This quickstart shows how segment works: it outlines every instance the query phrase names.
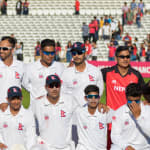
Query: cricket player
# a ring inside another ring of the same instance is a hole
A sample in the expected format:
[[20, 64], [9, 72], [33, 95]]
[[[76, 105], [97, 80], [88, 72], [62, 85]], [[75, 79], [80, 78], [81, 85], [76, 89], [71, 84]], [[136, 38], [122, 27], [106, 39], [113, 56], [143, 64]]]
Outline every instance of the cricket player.
[[99, 112], [98, 107], [99, 102], [100, 98], [100, 95], [98, 86], [94, 85], [89, 85], [85, 88], [84, 93], [85, 91], [85, 99], [87, 103], [88, 104], [82, 107], [78, 107], [75, 113], [76, 115], [77, 120], [77, 124], [79, 140], [76, 150], [106, 150], [107, 144], [107, 124], [111, 122], [113, 113], [113, 110], [111, 110], [107, 113], [105, 113]]
[[150, 105], [150, 81], [146, 83], [142, 88], [142, 93], [145, 99], [143, 102], [145, 105]]
[[127, 104], [126, 104], [122, 106], [117, 110], [112, 118], [112, 130], [111, 134], [112, 142], [111, 150], [150, 150], [150, 118], [149, 120], [150, 112], [150, 106], [148, 105], [144, 105], [141, 101], [142, 90], [140, 85], [136, 83], [132, 83], [127, 86], [126, 91], [125, 90], [127, 100]]
[[0, 42], [0, 59], [1, 57], [0, 64], [0, 84], [2, 87], [0, 91], [0, 109], [6, 109], [8, 105], [6, 98], [7, 98], [7, 91], [9, 87], [13, 86], [17, 86], [21, 87], [22, 80], [24, 72], [24, 65], [21, 61], [15, 60], [13, 58], [13, 54], [15, 49], [16, 41], [14, 38], [7, 36], [4, 37], [3, 36]]
[[[0, 149], [3, 150], [9, 150], [16, 148], [15, 150], [22, 150], [21, 147], [23, 147], [27, 150], [30, 150], [31, 147], [36, 144], [36, 143], [35, 122], [33, 114], [30, 110], [26, 110], [21, 106], [22, 100], [22, 93], [20, 88], [16, 86], [12, 86], [14, 87], [10, 87], [8, 90], [7, 98], [9, 105], [5, 111], [5, 112], [0, 111]], [[19, 148], [20, 146], [20, 149], [17, 148]]]
[[52, 150], [72, 150], [74, 149], [74, 145], [71, 139], [71, 135], [72, 117], [73, 113], [78, 105], [76, 101], [72, 96], [63, 94], [61, 93], [60, 95], [61, 82], [60, 78], [56, 75], [49, 75], [46, 79], [46, 83], [45, 87], [48, 94], [37, 101], [35, 101], [35, 105], [33, 107], [34, 112], [37, 119], [38, 120], [40, 137], [38, 139], [40, 145], [39, 148], [40, 150], [40, 147], [44, 147], [41, 149]]
[[62, 63], [54, 61], [55, 53], [55, 40], [45, 39], [41, 41], [41, 52], [40, 50], [41, 59], [33, 63], [28, 64], [26, 68], [25, 73], [23, 80], [23, 86], [24, 86], [26, 90], [30, 92], [30, 97], [31, 101], [30, 102], [30, 106], [31, 104], [32, 106], [33, 100], [37, 100], [39, 99], [46, 94], [45, 85], [45, 80], [47, 76], [51, 74], [55, 74], [59, 76], [61, 76], [61, 75], [64, 70], [64, 66]]
[[71, 51], [72, 56], [74, 65], [73, 66], [66, 69], [64, 71], [61, 78], [63, 82], [62, 87], [62, 92], [65, 93], [74, 95], [81, 107], [82, 106], [87, 103], [86, 102], [84, 99], [84, 90], [86, 86], [90, 84], [94, 84], [98, 86], [100, 90], [100, 95], [102, 95], [104, 86], [102, 74], [100, 70], [94, 66], [90, 64], [86, 61], [86, 49], [84, 44], [79, 42], [75, 42], [77, 43], [74, 43], [72, 48]]

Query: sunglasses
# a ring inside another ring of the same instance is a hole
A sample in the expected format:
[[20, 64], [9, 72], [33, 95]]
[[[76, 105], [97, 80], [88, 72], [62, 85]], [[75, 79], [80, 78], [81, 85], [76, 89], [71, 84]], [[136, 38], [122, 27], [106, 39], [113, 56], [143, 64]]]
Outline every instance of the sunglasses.
[[72, 56], [78, 55], [82, 55], [84, 52], [85, 54], [85, 50], [81, 50], [83, 51], [74, 51], [70, 52], [72, 53]]
[[13, 49], [10, 47], [0, 47], [0, 50], [7, 51]]
[[58, 82], [54, 83], [48, 85], [47, 84], [48, 88], [52, 88], [57, 87], [55, 88], [60, 88], [60, 83], [56, 83]]
[[123, 59], [127, 58], [128, 60], [130, 57], [130, 55], [125, 55], [127, 56], [121, 55], [117, 57], [119, 57], [119, 58]]
[[135, 101], [138, 105], [140, 102], [139, 98], [138, 100], [128, 100], [126, 101], [130, 104], [134, 101]]
[[42, 51], [43, 54], [49, 56], [49, 55], [54, 56], [55, 55], [55, 51], [49, 52], [45, 51]]
[[86, 97], [89, 99], [95, 98], [96, 99], [100, 98], [100, 96], [98, 95], [87, 95]]

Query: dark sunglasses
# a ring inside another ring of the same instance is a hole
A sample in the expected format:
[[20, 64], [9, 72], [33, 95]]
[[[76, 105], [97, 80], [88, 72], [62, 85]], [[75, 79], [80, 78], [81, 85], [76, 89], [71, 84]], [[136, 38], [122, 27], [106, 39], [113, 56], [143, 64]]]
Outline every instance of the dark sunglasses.
[[10, 47], [0, 47], [0, 50], [7, 51], [13, 49]]
[[60, 83], [56, 83], [58, 82], [54, 83], [48, 85], [47, 84], [48, 88], [52, 88], [57, 87], [55, 88], [60, 88]]
[[89, 99], [95, 98], [96, 99], [100, 98], [100, 96], [98, 95], [87, 95], [86, 97]]
[[74, 51], [70, 52], [72, 53], [72, 56], [78, 55], [82, 55], [84, 52], [85, 54], [85, 50], [81, 50], [83, 51]]
[[49, 55], [54, 56], [55, 55], [55, 51], [50, 52], [44, 51], [42, 51], [43, 54], [48, 56]]
[[127, 56], [121, 55], [117, 57], [119, 57], [119, 58], [123, 59], [127, 58], [128, 60], [130, 57], [130, 55], [125, 55]]
[[128, 100], [126, 101], [130, 104], [134, 101], [135, 101], [138, 105], [140, 102], [139, 98], [138, 100]]

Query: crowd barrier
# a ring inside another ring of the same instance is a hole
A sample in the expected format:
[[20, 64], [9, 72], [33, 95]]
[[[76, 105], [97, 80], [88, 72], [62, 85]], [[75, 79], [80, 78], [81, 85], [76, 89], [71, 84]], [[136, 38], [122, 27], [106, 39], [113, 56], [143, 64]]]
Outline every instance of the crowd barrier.
[[[150, 62], [132, 62], [130, 63], [132, 67], [140, 72], [144, 78], [150, 78]], [[116, 64], [116, 62], [114, 61], [90, 61], [88, 62], [100, 68], [101, 70], [101, 68], [110, 67]]]

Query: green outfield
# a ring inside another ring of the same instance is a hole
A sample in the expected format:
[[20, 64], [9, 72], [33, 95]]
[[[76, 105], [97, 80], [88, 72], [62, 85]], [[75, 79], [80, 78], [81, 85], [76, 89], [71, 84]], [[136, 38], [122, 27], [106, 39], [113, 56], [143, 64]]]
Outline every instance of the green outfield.
[[[22, 92], [23, 90], [23, 105], [26, 109], [28, 107], [30, 103], [30, 99], [29, 94], [26, 90], [23, 89]], [[105, 89], [104, 92], [101, 98], [101, 102], [105, 103], [106, 95]], [[150, 78], [144, 78], [145, 82], [148, 82], [150, 79]]]

